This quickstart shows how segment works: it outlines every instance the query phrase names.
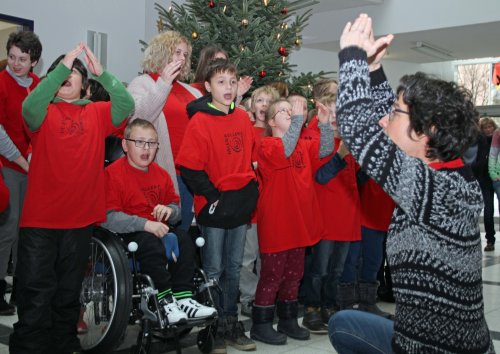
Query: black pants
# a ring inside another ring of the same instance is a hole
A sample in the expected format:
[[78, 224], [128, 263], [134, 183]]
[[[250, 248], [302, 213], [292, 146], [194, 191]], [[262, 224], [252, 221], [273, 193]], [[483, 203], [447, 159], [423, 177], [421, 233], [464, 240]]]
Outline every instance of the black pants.
[[19, 320], [14, 325], [14, 332], [10, 337], [9, 349], [11, 354], [27, 354], [70, 353], [80, 349], [76, 328], [81, 306], [79, 301], [82, 282], [88, 261], [90, 249], [89, 245], [93, 229], [92, 225], [84, 228], [69, 229], [21, 228], [18, 250], [19, 261], [16, 269], [17, 283], [17, 303]]
[[482, 193], [484, 202], [484, 209], [483, 213], [484, 219], [485, 237], [488, 243], [495, 244], [496, 239], [495, 238], [494, 212], [494, 199], [495, 193], [491, 182], [487, 183], [480, 183]]
[[195, 246], [190, 236], [184, 231], [178, 229], [174, 232], [177, 236], [179, 244], [179, 256], [176, 262], [168, 262], [162, 241], [154, 235], [144, 231], [120, 235], [128, 243], [133, 241], [138, 244], [138, 249], [136, 252], [136, 258], [140, 266], [141, 272], [150, 276], [159, 292], [170, 289], [175, 293], [183, 291], [193, 291], [192, 281], [196, 264], [195, 259]]

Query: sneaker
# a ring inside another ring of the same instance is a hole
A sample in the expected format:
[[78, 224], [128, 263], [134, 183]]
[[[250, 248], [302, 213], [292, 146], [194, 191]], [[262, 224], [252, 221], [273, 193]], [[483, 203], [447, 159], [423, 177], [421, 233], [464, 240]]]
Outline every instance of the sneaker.
[[305, 308], [302, 326], [309, 330], [311, 333], [320, 334], [324, 334], [328, 333], [328, 328], [323, 322], [319, 307], [313, 307], [309, 306]]
[[487, 244], [484, 249], [485, 252], [494, 251], [495, 249], [495, 247], [493, 243], [487, 243]]
[[221, 334], [218, 333], [214, 338], [214, 340], [211, 352], [209, 353], [212, 354], [226, 354], [227, 352], [226, 344], [224, 339]]
[[251, 351], [256, 350], [256, 345], [254, 341], [245, 335], [245, 330], [242, 322], [235, 319], [229, 319], [227, 325], [228, 326], [225, 333], [225, 340], [227, 344], [232, 346], [237, 349], [243, 351]]
[[191, 298], [185, 298], [177, 300], [178, 307], [186, 314], [188, 319], [191, 320], [198, 319], [202, 319], [212, 317], [216, 315], [217, 311], [215, 308], [206, 306], [199, 303], [195, 300]]
[[337, 309], [333, 306], [322, 306], [320, 311], [321, 313], [321, 317], [323, 322], [327, 327], [330, 317], [339, 309]]
[[241, 305], [241, 311], [240, 309], [241, 315], [252, 318], [252, 312], [253, 302], [242, 302]]
[[160, 302], [164, 309], [164, 314], [168, 320], [168, 324], [179, 324], [187, 322], [187, 317], [186, 313], [182, 311], [179, 307], [177, 302], [174, 298], [169, 296], [162, 299]]

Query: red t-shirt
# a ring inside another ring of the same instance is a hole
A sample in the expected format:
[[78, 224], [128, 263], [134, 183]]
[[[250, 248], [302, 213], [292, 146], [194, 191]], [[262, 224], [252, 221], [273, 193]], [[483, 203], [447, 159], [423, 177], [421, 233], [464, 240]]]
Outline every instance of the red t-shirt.
[[390, 224], [393, 212], [395, 207], [395, 203], [392, 199], [374, 180], [370, 178], [361, 187], [360, 192], [361, 204], [362, 224], [363, 226], [374, 230], [387, 231]]
[[[194, 170], [202, 170], [206, 172], [210, 180], [219, 191], [237, 190], [242, 188], [256, 178], [251, 164], [254, 145], [254, 137], [253, 128], [246, 112], [236, 107], [233, 113], [222, 116], [211, 115], [200, 111], [194, 115], [189, 123], [180, 149], [176, 159], [176, 165], [185, 167]], [[195, 213], [198, 214], [207, 202], [204, 196], [194, 195], [194, 201]]]
[[260, 253], [274, 253], [296, 248], [309, 246], [318, 242], [321, 238], [324, 231], [320, 216], [320, 210], [314, 189], [311, 162], [311, 157], [318, 154], [318, 142], [299, 139], [296, 148], [289, 158], [285, 157], [282, 138], [264, 137], [261, 142], [258, 153], [258, 171], [262, 184], [258, 204], [258, 217], [257, 222]]
[[[343, 158], [347, 165], [332, 179], [328, 183], [323, 185], [315, 182], [315, 188], [319, 203], [324, 224], [326, 230], [323, 239], [327, 240], [342, 241], [359, 241], [361, 238], [361, 218], [360, 201], [356, 176], [359, 166], [350, 153]], [[331, 159], [332, 155], [320, 159], [316, 158], [313, 162], [315, 172], [323, 165]], [[335, 138], [335, 142], [334, 153], [338, 150], [340, 140]]]
[[[29, 93], [37, 86], [40, 81], [36, 75], [31, 73], [27, 74], [33, 79], [31, 86], [27, 88], [18, 85], [14, 78], [5, 69], [0, 74], [0, 122], [8, 135], [23, 156], [27, 158], [29, 151], [31, 138], [22, 116], [22, 103]], [[26, 172], [20, 166], [13, 162], [8, 161], [5, 157], [0, 156], [0, 159], [3, 165], [26, 175]]]
[[149, 165], [148, 171], [143, 171], [133, 167], [129, 163], [125, 155], [107, 167], [105, 171], [106, 179], [106, 210], [112, 210], [117, 211], [151, 220], [155, 220], [151, 214], [155, 206], [159, 204], [166, 205], [173, 203], [179, 204], [179, 197], [175, 192], [171, 178], [167, 172], [154, 162]]
[[105, 137], [117, 129], [112, 123], [110, 102], [98, 102], [85, 105], [77, 105], [65, 102], [49, 103], [46, 118], [38, 130], [32, 133], [33, 152], [28, 177], [28, 184], [20, 226], [59, 229], [79, 228], [106, 220], [104, 184], [104, 147]]

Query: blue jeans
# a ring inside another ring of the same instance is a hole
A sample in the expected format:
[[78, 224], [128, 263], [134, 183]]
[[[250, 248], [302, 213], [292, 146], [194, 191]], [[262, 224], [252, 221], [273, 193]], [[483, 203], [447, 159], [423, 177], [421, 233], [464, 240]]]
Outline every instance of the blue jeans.
[[192, 210], [193, 208], [193, 195], [184, 182], [181, 176], [177, 176], [177, 180], [179, 188], [180, 199], [181, 203], [181, 222], [178, 227], [184, 231], [188, 232], [193, 220], [194, 214]]
[[243, 257], [247, 225], [245, 224], [235, 228], [229, 229], [224, 229], [202, 226], [200, 226], [202, 235], [205, 240], [205, 244], [201, 250], [203, 268], [209, 279], [214, 279], [218, 280], [222, 292], [215, 301], [220, 317], [237, 316], [237, 301], [239, 290], [239, 280]]
[[330, 318], [328, 326], [328, 331], [331, 342], [336, 351], [340, 354], [355, 354], [353, 353], [365, 354], [378, 353], [389, 354], [393, 353], [391, 344], [394, 331], [394, 325], [393, 321], [371, 313], [355, 310], [344, 310], [336, 313]]
[[343, 283], [353, 283], [357, 282], [373, 283], [377, 281], [377, 275], [383, 258], [384, 236], [386, 232], [362, 227], [362, 240], [357, 242], [351, 242], [345, 264], [343, 273], [340, 281]]
[[334, 306], [336, 302], [337, 285], [342, 274], [346, 257], [349, 251], [350, 242], [346, 242], [327, 240], [322, 240], [312, 247], [311, 267], [309, 272], [305, 275], [304, 279], [305, 297], [304, 302], [306, 306], [312, 306], [316, 307], [325, 306]]

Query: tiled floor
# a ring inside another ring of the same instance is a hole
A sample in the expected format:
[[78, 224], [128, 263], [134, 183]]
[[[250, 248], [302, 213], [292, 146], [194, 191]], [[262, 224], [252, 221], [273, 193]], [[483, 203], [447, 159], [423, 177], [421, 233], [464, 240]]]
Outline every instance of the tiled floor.
[[[486, 319], [497, 350], [500, 350], [500, 244], [499, 248], [493, 252], [483, 254], [483, 288]], [[307, 341], [300, 341], [289, 339], [287, 345], [281, 346], [272, 346], [261, 343], [257, 343], [257, 352], [264, 354], [278, 354], [282, 353], [299, 354], [315, 353], [313, 354], [335, 353], [328, 339], [328, 335], [311, 335], [311, 339]], [[2, 316], [0, 319], [0, 354], [8, 354], [8, 336], [12, 329], [13, 323], [17, 320], [17, 316], [12, 316], [8, 317]], [[116, 353], [130, 353], [129, 348], [136, 343], [137, 326], [129, 326], [126, 339], [123, 345], [118, 349]], [[186, 354], [200, 353], [196, 345], [196, 330], [181, 341], [183, 348], [182, 352]], [[394, 305], [387, 303], [379, 303], [379, 305], [384, 311], [394, 312]], [[241, 319], [248, 331], [251, 324], [249, 318], [242, 316]], [[228, 353], [242, 353], [228, 346]]]

